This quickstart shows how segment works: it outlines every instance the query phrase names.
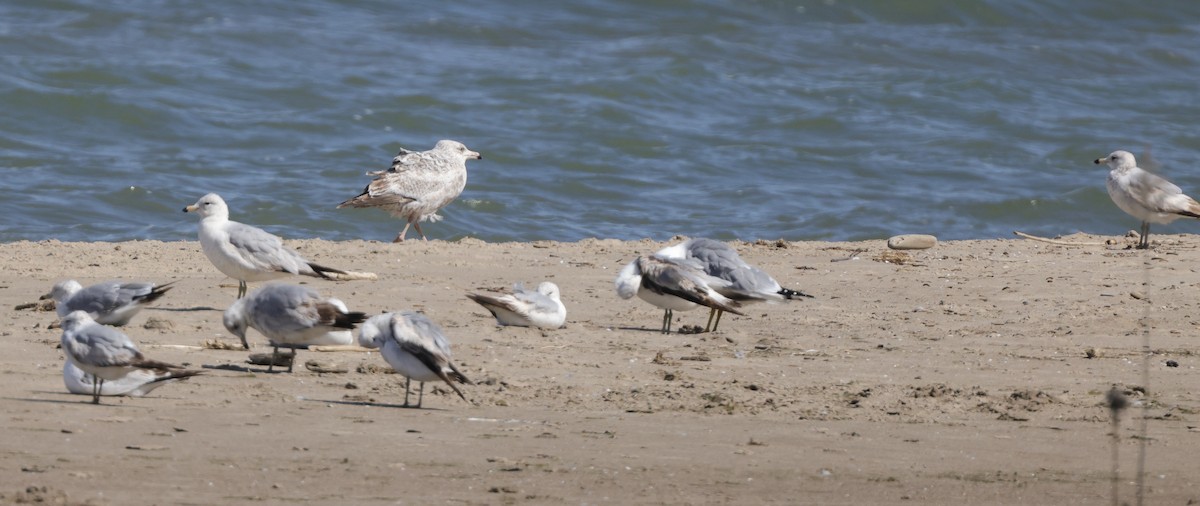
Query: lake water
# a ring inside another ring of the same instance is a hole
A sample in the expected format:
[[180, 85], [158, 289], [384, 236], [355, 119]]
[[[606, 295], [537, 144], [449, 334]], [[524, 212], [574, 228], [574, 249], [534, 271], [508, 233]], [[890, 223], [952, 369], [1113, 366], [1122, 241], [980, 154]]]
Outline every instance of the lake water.
[[[363, 172], [386, 168], [400, 146], [423, 151], [442, 138], [459, 140], [485, 157], [470, 163], [467, 191], [442, 212], [446, 220], [422, 227], [431, 238], [477, 237], [488, 241], [668, 238], [676, 234], [727, 239], [851, 240], [930, 232], [944, 239], [1010, 237], [1013, 229], [1049, 236], [1077, 231], [1117, 235], [1138, 225], [1110, 202], [1103, 186], [1107, 170], [1091, 161], [1116, 149], [1153, 154], [1153, 165], [1193, 195], [1200, 194], [1200, 1], [895, 1], [409, 1], [244, 2], [31, 0], [0, 3], [0, 186], [1, 240], [195, 240], [196, 218], [179, 210], [209, 191], [226, 197], [234, 218], [291, 238], [390, 240], [403, 224], [379, 210], [334, 209], [370, 181]], [[1200, 224], [1180, 222], [1154, 231], [1200, 233]]]

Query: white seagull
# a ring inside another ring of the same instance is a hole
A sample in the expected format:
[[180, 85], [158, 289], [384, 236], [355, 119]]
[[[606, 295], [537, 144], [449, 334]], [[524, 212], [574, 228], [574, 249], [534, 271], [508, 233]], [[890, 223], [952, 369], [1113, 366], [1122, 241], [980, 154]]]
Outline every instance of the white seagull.
[[65, 280], [55, 284], [50, 293], [40, 298], [55, 300], [57, 314], [61, 318], [73, 311], [80, 310], [86, 311], [97, 323], [118, 326], [124, 326], [141, 310], [164, 295], [170, 288], [171, 283], [156, 285], [152, 283], [128, 283], [117, 281], [110, 281], [96, 284], [85, 288], [75, 280]]
[[62, 330], [61, 346], [67, 360], [83, 371], [99, 379], [92, 384], [93, 404], [99, 404], [99, 398], [106, 381], [119, 381], [139, 371], [149, 370], [164, 375], [174, 371], [182, 371], [179, 366], [147, 359], [127, 336], [114, 328], [96, 323], [85, 311], [74, 311], [62, 319]]
[[280, 238], [259, 228], [229, 220], [229, 209], [223, 199], [215, 193], [209, 193], [199, 199], [196, 203], [183, 208], [183, 212], [196, 212], [201, 218], [199, 226], [199, 239], [204, 253], [218, 270], [239, 282], [238, 299], [246, 295], [248, 281], [266, 281], [294, 275], [302, 275], [330, 279], [329, 273], [346, 274], [345, 271], [319, 265], [308, 261], [292, 250], [284, 246]]
[[521, 283], [514, 285], [513, 294], [505, 294], [500, 296], [470, 293], [466, 296], [481, 305], [491, 313], [500, 325], [505, 325], [554, 329], [562, 327], [566, 317], [566, 309], [560, 298], [559, 286], [551, 282], [543, 282], [538, 285], [536, 290], [526, 290]]
[[406, 377], [406, 391], [404, 407], [409, 407], [409, 385], [414, 379], [420, 382], [420, 394], [416, 407], [421, 408], [424, 382], [442, 380], [466, 402], [465, 396], [454, 383], [473, 384], [451, 362], [450, 342], [439, 326], [422, 314], [409, 311], [377, 315], [367, 320], [360, 329], [358, 341], [361, 346], [380, 349], [381, 355], [397, 372]]
[[[723, 242], [705, 238], [693, 238], [679, 244], [665, 248], [655, 253], [657, 257], [678, 260], [696, 259], [705, 273], [729, 283], [715, 285], [714, 289], [726, 297], [742, 304], [760, 302], [777, 303], [802, 297], [812, 298], [813, 296], [803, 292], [782, 287], [775, 279], [765, 272], [745, 262], [739, 255], [735, 249]], [[716, 331], [723, 311], [717, 308], [711, 308], [708, 322], [704, 331]], [[713, 319], [714, 313], [716, 317], [715, 323]]]
[[[227, 330], [240, 338], [245, 348], [250, 349], [246, 337], [247, 328], [254, 328], [266, 337], [273, 348], [272, 362], [267, 371], [272, 371], [279, 348], [291, 348], [293, 362], [297, 348], [305, 348], [310, 345], [347, 345], [353, 341], [351, 330], [367, 316], [361, 312], [350, 312], [343, 302], [334, 298], [323, 298], [316, 291], [306, 287], [284, 284], [269, 284], [234, 302], [224, 313], [223, 323]], [[293, 364], [289, 363], [288, 372], [292, 372]]]
[[468, 150], [462, 143], [451, 140], [440, 140], [431, 151], [417, 152], [401, 149], [388, 170], [366, 173], [377, 177], [363, 191], [360, 195], [339, 204], [338, 208], [352, 207], [356, 208], [373, 207], [381, 208], [407, 222], [393, 242], [403, 242], [409, 227], [413, 225], [423, 240], [427, 240], [418, 222], [427, 221], [435, 222], [443, 218], [436, 212], [457, 198], [464, 190], [467, 178], [466, 159], [482, 159], [480, 153]]
[[1180, 188], [1166, 179], [1138, 167], [1134, 155], [1126, 151], [1118, 150], [1105, 157], [1094, 160], [1096, 164], [1107, 164], [1111, 169], [1107, 179], [1107, 187], [1110, 197], [1119, 208], [1141, 221], [1141, 233], [1137, 249], [1149, 249], [1149, 235], [1150, 223], [1168, 224], [1182, 217], [1200, 218], [1200, 203], [1183, 193]]
[[624, 300], [636, 296], [664, 310], [662, 333], [669, 334], [673, 312], [691, 310], [701, 305], [741, 315], [745, 314], [736, 309], [741, 305], [719, 293], [711, 284], [724, 284], [723, 281], [706, 275], [695, 260], [679, 260], [651, 256], [637, 258], [620, 271], [615, 281], [617, 294]]
[[[192, 376], [201, 374], [205, 371], [180, 369], [159, 370], [153, 369], [135, 369], [119, 379], [104, 381], [100, 388], [99, 396], [122, 396], [141, 397], [164, 385], [184, 380]], [[97, 381], [95, 377], [79, 368], [69, 361], [65, 361], [63, 369], [63, 380], [68, 391], [73, 394], [92, 395], [97, 386]]]

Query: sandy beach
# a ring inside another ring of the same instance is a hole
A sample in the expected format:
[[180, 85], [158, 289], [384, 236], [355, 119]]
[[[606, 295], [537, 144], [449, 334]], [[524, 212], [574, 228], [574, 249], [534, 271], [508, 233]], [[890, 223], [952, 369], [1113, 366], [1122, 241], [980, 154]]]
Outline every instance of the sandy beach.
[[[457, 366], [477, 384], [465, 386], [466, 403], [443, 386], [427, 384], [423, 409], [403, 409], [404, 383], [376, 353], [300, 351], [294, 374], [274, 373], [247, 362], [248, 351], [205, 348], [205, 342], [238, 343], [221, 325], [221, 312], [234, 298], [237, 283], [218, 273], [193, 242], [62, 243], [55, 241], [0, 243], [0, 296], [10, 321], [0, 337], [0, 429], [0, 504], [39, 500], [60, 504], [759, 504], [1107, 504], [1111, 497], [1112, 428], [1104, 394], [1116, 384], [1138, 405], [1122, 413], [1118, 447], [1120, 501], [1133, 503], [1142, 403], [1149, 402], [1145, 499], [1156, 505], [1200, 502], [1200, 405], [1195, 338], [1200, 315], [1200, 236], [1156, 234], [1152, 252], [1124, 249], [1134, 239], [1077, 235], [1059, 239], [1095, 245], [1063, 246], [1022, 239], [943, 242], [928, 250], [896, 254], [881, 241], [731, 243], [747, 261], [773, 274], [783, 286], [812, 293], [815, 299], [749, 306], [746, 317], [726, 314], [717, 333], [661, 335], [661, 311], [637, 299], [620, 300], [612, 279], [627, 261], [675, 242], [597, 240], [492, 244], [474, 240], [403, 243], [287, 241], [313, 262], [376, 274], [379, 280], [338, 282], [291, 278], [370, 314], [403, 309], [422, 310], [450, 334]], [[206, 370], [205, 374], [138, 398], [108, 397], [98, 406], [64, 389], [55, 313], [14, 307], [35, 301], [57, 281], [72, 278], [86, 285], [104, 280], [177, 281], [173, 290], [123, 328], [150, 358]], [[503, 327], [464, 294], [544, 281], [558, 283], [568, 310], [566, 328], [552, 330]], [[1148, 394], [1142, 381], [1143, 328], [1148, 329], [1152, 352]], [[676, 312], [675, 327], [706, 324], [707, 310]], [[346, 366], [347, 373], [317, 373], [304, 366], [310, 359]], [[251, 330], [252, 352], [269, 351], [265, 338]]]

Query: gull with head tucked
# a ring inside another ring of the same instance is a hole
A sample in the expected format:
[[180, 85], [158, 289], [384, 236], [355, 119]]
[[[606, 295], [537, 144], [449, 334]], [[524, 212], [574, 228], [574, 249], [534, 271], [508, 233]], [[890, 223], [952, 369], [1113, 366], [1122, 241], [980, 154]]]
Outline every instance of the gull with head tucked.
[[638, 257], [620, 271], [615, 281], [617, 295], [625, 300], [636, 296], [664, 310], [661, 332], [669, 335], [674, 310], [684, 311], [695, 309], [701, 305], [740, 315], [745, 315], [737, 309], [741, 304], [719, 293], [714, 287], [727, 283], [705, 274], [699, 262], [694, 259], [679, 260], [652, 255], [647, 257]]
[[[813, 296], [803, 292], [782, 287], [775, 279], [765, 272], [745, 262], [735, 249], [723, 242], [705, 238], [694, 238], [679, 244], [662, 249], [654, 254], [658, 257], [684, 261], [691, 260], [697, 261], [704, 272], [710, 276], [726, 282], [714, 284], [714, 289], [725, 297], [743, 304], [759, 302], [777, 303], [802, 297], [812, 298]], [[716, 331], [723, 311], [715, 307], [710, 310], [709, 320], [704, 331]], [[715, 313], [716, 321], [712, 321]]]
[[467, 293], [467, 297], [481, 305], [491, 313], [500, 325], [511, 326], [534, 327], [549, 329], [556, 329], [564, 326], [566, 315], [566, 309], [560, 298], [558, 285], [547, 281], [539, 284], [536, 290], [526, 290], [520, 282], [513, 287], [513, 293], [499, 296], [484, 294]]
[[183, 212], [195, 212], [201, 217], [199, 228], [199, 241], [206, 256], [217, 269], [226, 275], [239, 281], [238, 299], [246, 295], [248, 281], [265, 281], [293, 275], [302, 275], [330, 279], [330, 274], [348, 274], [344, 271], [310, 262], [291, 249], [284, 246], [280, 238], [259, 228], [229, 220], [229, 210], [223, 199], [214, 192], [201, 197], [196, 203], [183, 208]]
[[1141, 233], [1137, 249], [1149, 249], [1150, 223], [1168, 224], [1182, 217], [1200, 218], [1200, 203], [1183, 193], [1179, 187], [1163, 178], [1138, 167], [1134, 155], [1126, 151], [1118, 150], [1105, 157], [1094, 160], [1096, 164], [1107, 164], [1111, 169], [1106, 182], [1109, 195], [1116, 205], [1127, 213], [1141, 221]]
[[234, 302], [224, 313], [223, 323], [227, 330], [240, 338], [244, 347], [249, 350], [246, 334], [248, 328], [254, 328], [267, 337], [273, 349], [272, 360], [268, 370], [272, 372], [279, 348], [292, 348], [288, 372], [292, 372], [296, 349], [314, 345], [346, 345], [352, 343], [353, 337], [350, 331], [367, 316], [361, 312], [350, 312], [343, 302], [335, 298], [324, 298], [310, 288], [285, 284], [269, 284]]
[[117, 281], [110, 281], [96, 284], [85, 288], [75, 280], [66, 280], [55, 284], [50, 293], [41, 297], [43, 299], [53, 299], [56, 304], [56, 311], [60, 318], [76, 310], [86, 311], [97, 323], [118, 326], [126, 325], [139, 311], [164, 295], [170, 288], [171, 283], [156, 285], [152, 283], [128, 283]]
[[361, 346], [379, 349], [382, 356], [395, 370], [406, 378], [406, 391], [404, 407], [409, 407], [409, 385], [414, 379], [420, 382], [420, 393], [416, 407], [421, 408], [424, 382], [439, 380], [444, 382], [466, 402], [465, 396], [454, 383], [473, 384], [451, 362], [450, 344], [442, 329], [426, 316], [415, 312], [403, 311], [378, 315], [367, 320], [360, 329], [358, 341]]
[[418, 152], [401, 149], [388, 170], [366, 173], [377, 177], [359, 195], [340, 204], [338, 208], [351, 207], [355, 208], [378, 207], [405, 221], [405, 226], [392, 242], [403, 242], [408, 228], [412, 225], [425, 241], [427, 240], [418, 222], [425, 221], [435, 222], [443, 218], [436, 212], [457, 198], [464, 190], [467, 178], [466, 159], [482, 159], [480, 153], [469, 150], [462, 143], [451, 140], [441, 140], [430, 151]]

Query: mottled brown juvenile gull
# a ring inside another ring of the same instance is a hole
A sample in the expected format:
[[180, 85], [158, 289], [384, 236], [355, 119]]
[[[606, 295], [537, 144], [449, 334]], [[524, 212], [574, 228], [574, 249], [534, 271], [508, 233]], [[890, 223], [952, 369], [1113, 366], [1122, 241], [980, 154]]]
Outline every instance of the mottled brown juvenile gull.
[[435, 213], [457, 198], [464, 190], [467, 178], [466, 159], [482, 159], [481, 154], [469, 150], [461, 143], [451, 140], [441, 140], [429, 151], [417, 152], [401, 149], [389, 170], [367, 173], [376, 177], [358, 196], [339, 204], [338, 208], [353, 207], [357, 208], [378, 207], [407, 222], [393, 242], [403, 242], [409, 226], [413, 226], [422, 238], [427, 239], [418, 222], [425, 221], [437, 222], [443, 217]]
[[170, 288], [171, 283], [156, 285], [152, 283], [130, 283], [118, 281], [110, 281], [96, 284], [85, 288], [75, 280], [66, 280], [55, 284], [50, 293], [40, 298], [55, 300], [57, 314], [60, 318], [76, 310], [84, 310], [100, 324], [122, 326], [128, 323], [139, 311], [164, 295]]
[[416, 407], [421, 408], [424, 382], [442, 380], [466, 402], [465, 396], [454, 383], [473, 384], [451, 362], [450, 343], [440, 327], [424, 315], [409, 311], [377, 315], [367, 320], [361, 327], [358, 341], [361, 346], [379, 349], [383, 357], [397, 372], [406, 377], [406, 392], [404, 407], [409, 407], [409, 387], [412, 379], [420, 381], [420, 393]]
[[1126, 151], [1118, 150], [1105, 157], [1095, 160], [1095, 164], [1107, 164], [1111, 169], [1107, 179], [1107, 187], [1110, 197], [1119, 208], [1141, 221], [1141, 233], [1137, 249], [1149, 249], [1150, 223], [1168, 224], [1182, 217], [1200, 218], [1200, 203], [1183, 193], [1178, 186], [1159, 176], [1138, 167], [1134, 155]]
[[[291, 348], [293, 363], [296, 348], [304, 348], [311, 345], [346, 345], [353, 341], [351, 330], [367, 316], [361, 312], [350, 312], [343, 302], [335, 298], [325, 298], [310, 288], [286, 284], [269, 284], [234, 302], [224, 313], [223, 323], [227, 330], [240, 338], [244, 347], [249, 349], [246, 333], [248, 328], [254, 328], [267, 337], [273, 348], [272, 360], [268, 370], [272, 370], [280, 348]], [[292, 364], [289, 363], [288, 372], [292, 372]]]
[[92, 385], [93, 403], [98, 404], [105, 381], [120, 381], [132, 374], [140, 374], [136, 371], [153, 371], [157, 375], [168, 375], [172, 371], [184, 371], [178, 366], [147, 359], [127, 336], [114, 328], [96, 323], [84, 310], [71, 312], [62, 319], [62, 330], [61, 347], [67, 359], [81, 370], [98, 378]]
[[556, 284], [547, 281], [539, 284], [535, 290], [527, 290], [519, 283], [513, 287], [513, 294], [496, 295], [471, 293], [466, 296], [481, 305], [491, 313], [500, 325], [509, 326], [535, 327], [547, 329], [558, 329], [565, 323], [566, 309], [560, 298], [560, 291]]
[[637, 258], [620, 271], [615, 281], [616, 292], [623, 300], [636, 296], [664, 310], [661, 332], [669, 335], [674, 310], [686, 311], [694, 309], [701, 305], [743, 315], [738, 309], [739, 303], [722, 295], [710, 284], [722, 284], [726, 282], [705, 274], [697, 261], [664, 258], [654, 255]]
[[[679, 260], [695, 259], [704, 272], [710, 276], [722, 280], [728, 283], [714, 283], [713, 287], [719, 293], [730, 299], [743, 304], [758, 302], [777, 303], [802, 297], [812, 298], [814, 296], [798, 291], [782, 287], [777, 281], [768, 274], [742, 260], [736, 250], [722, 242], [705, 238], [693, 238], [679, 244], [662, 249], [655, 253], [655, 257]], [[723, 312], [720, 308], [712, 307], [705, 331], [716, 330]]]
[[195, 204], [184, 207], [183, 212], [195, 212], [200, 215], [199, 238], [203, 252], [217, 269], [226, 275], [239, 281], [238, 299], [246, 295], [248, 281], [265, 281], [293, 275], [302, 275], [330, 279], [329, 274], [348, 274], [344, 271], [319, 265], [308, 261], [292, 250], [284, 246], [280, 238], [256, 227], [229, 220], [229, 210], [223, 199], [214, 192], [201, 197]]

